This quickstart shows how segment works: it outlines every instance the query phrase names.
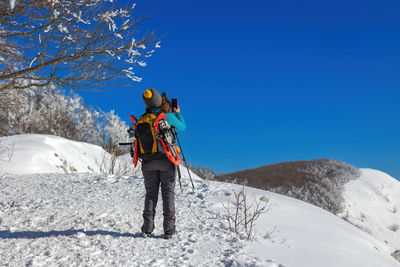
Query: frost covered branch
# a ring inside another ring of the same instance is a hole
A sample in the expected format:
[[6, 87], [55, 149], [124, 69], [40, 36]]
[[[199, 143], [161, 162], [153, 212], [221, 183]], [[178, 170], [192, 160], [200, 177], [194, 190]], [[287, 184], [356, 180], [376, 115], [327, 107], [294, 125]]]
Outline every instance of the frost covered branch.
[[[126, 7], [122, 8], [113, 1], [101, 0], [39, 0], [35, 1], [21, 0], [14, 2], [10, 5], [9, 1], [0, 1], [0, 89], [24, 89], [33, 86], [39, 87], [55, 84], [65, 88], [89, 90], [94, 90], [94, 86], [99, 86], [118, 80], [119, 84], [131, 84], [142, 79], [135, 74], [134, 68], [147, 66], [143, 59], [151, 56], [159, 45], [159, 41], [153, 32], [139, 33], [139, 27], [148, 17], [136, 17], [134, 3], [130, 0], [123, 2]], [[26, 85], [26, 80], [32, 81]]]

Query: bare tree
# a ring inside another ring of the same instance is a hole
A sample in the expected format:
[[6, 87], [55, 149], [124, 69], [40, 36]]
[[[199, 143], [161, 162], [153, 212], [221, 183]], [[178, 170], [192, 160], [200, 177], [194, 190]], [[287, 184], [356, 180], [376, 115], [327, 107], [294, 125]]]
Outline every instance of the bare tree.
[[271, 205], [268, 205], [269, 201], [269, 198], [263, 197], [258, 200], [254, 197], [253, 203], [249, 203], [247, 194], [243, 185], [242, 188], [239, 192], [233, 191], [234, 195], [234, 199], [233, 208], [230, 207], [229, 203], [226, 205], [222, 203], [226, 211], [225, 217], [228, 222], [230, 230], [234, 232], [238, 235], [244, 231], [245, 234], [248, 240], [250, 240], [252, 236], [254, 224], [261, 214], [268, 212], [271, 208]]
[[103, 174], [109, 175], [110, 174], [115, 174], [115, 169], [118, 157], [107, 152], [103, 150], [99, 159], [96, 159], [96, 163], [99, 168], [100, 173]]
[[[141, 80], [133, 71], [136, 66], [146, 66], [142, 58], [150, 57], [154, 51], [154, 47], [159, 47], [154, 32], [139, 33], [138, 26], [149, 17], [142, 18], [135, 16], [135, 4], [130, 0], [121, 1], [103, 0], [23, 0], [13, 1], [11, 5], [5, 0], [0, 0], [0, 89], [19, 88], [23, 89], [33, 86], [43, 86], [54, 84], [67, 88], [86, 90], [95, 90], [94, 86], [104, 85], [118, 78], [118, 83], [137, 82]], [[125, 7], [119, 7], [123, 2]]]

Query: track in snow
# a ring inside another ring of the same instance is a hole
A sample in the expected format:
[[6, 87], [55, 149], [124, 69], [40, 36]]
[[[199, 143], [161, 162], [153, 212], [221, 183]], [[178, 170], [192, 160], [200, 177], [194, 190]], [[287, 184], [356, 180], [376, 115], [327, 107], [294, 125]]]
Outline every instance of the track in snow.
[[192, 191], [187, 183], [183, 182], [184, 189], [181, 191], [177, 186], [176, 207], [178, 236], [170, 240], [163, 240], [161, 199], [157, 208], [155, 237], [148, 239], [142, 238], [139, 231], [141, 225], [144, 194], [143, 178], [132, 176], [105, 176], [93, 174], [34, 174], [32, 175], [5, 175], [0, 178], [0, 257], [3, 264], [12, 266], [31, 265], [37, 266], [60, 265], [64, 266], [77, 265], [162, 266], [166, 265], [223, 266], [247, 265], [278, 266], [280, 265], [245, 255], [245, 242], [237, 238], [230, 232], [221, 216], [212, 208], [216, 203], [208, 200], [209, 197], [229, 195], [229, 190], [212, 190], [213, 184], [206, 181], [195, 180], [196, 189]]

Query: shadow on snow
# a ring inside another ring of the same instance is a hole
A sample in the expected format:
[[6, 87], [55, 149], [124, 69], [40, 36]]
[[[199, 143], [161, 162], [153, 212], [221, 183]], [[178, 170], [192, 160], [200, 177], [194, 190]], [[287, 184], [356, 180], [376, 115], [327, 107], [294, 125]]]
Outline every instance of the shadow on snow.
[[[120, 237], [143, 238], [141, 233], [137, 233], [133, 234], [129, 233], [122, 233], [110, 231], [101, 230], [91, 231], [86, 231], [83, 229], [69, 229], [71, 230], [57, 231], [50, 231], [46, 232], [40, 231], [28, 231], [12, 232], [8, 230], [4, 231], [0, 231], [0, 239], [32, 239], [52, 237], [65, 236], [72, 236], [81, 233], [85, 234], [87, 236], [94, 236], [99, 235], [116, 237], [116, 238]], [[153, 236], [153, 238], [162, 238], [162, 236]]]

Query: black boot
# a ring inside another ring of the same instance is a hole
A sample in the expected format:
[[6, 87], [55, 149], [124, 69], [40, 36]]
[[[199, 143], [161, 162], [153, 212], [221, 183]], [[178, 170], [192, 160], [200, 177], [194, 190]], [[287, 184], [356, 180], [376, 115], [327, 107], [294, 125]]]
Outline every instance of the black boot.
[[146, 238], [150, 238], [152, 235], [152, 233], [150, 232], [142, 232], [142, 237]]
[[164, 234], [164, 239], [169, 239], [171, 238], [177, 233], [175, 229], [171, 230], [167, 230]]

